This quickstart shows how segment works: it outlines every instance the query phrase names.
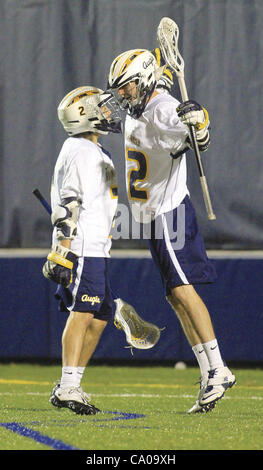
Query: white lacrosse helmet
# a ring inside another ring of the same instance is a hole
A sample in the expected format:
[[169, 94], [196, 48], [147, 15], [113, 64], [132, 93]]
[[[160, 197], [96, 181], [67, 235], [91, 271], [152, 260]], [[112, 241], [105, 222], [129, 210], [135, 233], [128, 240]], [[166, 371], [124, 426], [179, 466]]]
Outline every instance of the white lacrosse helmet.
[[108, 102], [112, 97], [111, 95], [98, 88], [90, 86], [83, 86], [75, 89], [67, 94], [60, 103], [57, 110], [59, 119], [67, 133], [71, 136], [86, 132], [96, 133], [105, 135], [109, 132], [121, 133], [121, 128], [120, 124], [121, 120], [120, 116], [104, 114], [103, 110], [106, 106], [109, 112]]
[[[121, 109], [127, 110], [129, 114], [135, 118], [138, 118], [143, 112], [148, 100], [152, 94], [163, 69], [158, 66], [155, 56], [149, 51], [145, 49], [135, 49], [124, 52], [114, 59], [111, 65], [108, 81], [108, 87]], [[134, 81], [136, 85], [136, 96], [127, 98], [119, 93], [119, 89], [125, 85]]]

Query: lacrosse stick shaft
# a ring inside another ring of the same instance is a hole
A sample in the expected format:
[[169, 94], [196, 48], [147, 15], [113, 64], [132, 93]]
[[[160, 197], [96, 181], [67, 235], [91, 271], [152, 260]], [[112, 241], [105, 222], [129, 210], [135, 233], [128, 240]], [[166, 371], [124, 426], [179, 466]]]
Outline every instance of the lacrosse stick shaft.
[[[194, 126], [189, 126], [191, 139], [193, 148], [195, 155], [199, 173], [201, 187], [204, 201], [207, 213], [208, 219], [211, 220], [217, 219], [213, 211], [211, 200], [210, 196], [207, 182], [202, 163], [194, 128]], [[183, 73], [177, 73], [178, 82], [183, 102], [189, 100], [185, 82]]]
[[[199, 174], [200, 178], [204, 176], [204, 172], [201, 160], [199, 149], [197, 143], [193, 125], [189, 125], [191, 141], [192, 141], [193, 149], [195, 153], [198, 166]], [[177, 75], [178, 82], [181, 95], [183, 103], [184, 102], [189, 100], [189, 99], [187, 90], [184, 77], [184, 73], [182, 71], [176, 73]]]
[[[183, 103], [184, 102], [189, 100], [184, 77], [184, 61], [178, 49], [179, 28], [174, 21], [169, 18], [164, 17], [160, 22], [157, 31], [157, 38], [166, 63], [175, 73], [177, 77]], [[189, 126], [191, 141], [193, 149], [197, 162], [203, 196], [207, 213], [208, 219], [213, 220], [216, 218], [212, 206], [206, 178], [204, 172], [196, 136], [194, 126]]]
[[39, 190], [40, 189], [34, 189], [32, 192], [40, 202], [42, 205], [51, 216], [52, 210], [49, 204]]

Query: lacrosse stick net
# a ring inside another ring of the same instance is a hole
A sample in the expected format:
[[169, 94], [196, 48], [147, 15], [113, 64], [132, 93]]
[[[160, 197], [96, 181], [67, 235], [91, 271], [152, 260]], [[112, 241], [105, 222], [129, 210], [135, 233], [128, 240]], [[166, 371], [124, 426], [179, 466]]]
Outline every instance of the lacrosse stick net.
[[114, 319], [114, 325], [119, 329], [123, 330], [126, 336], [126, 340], [128, 344], [132, 347], [139, 349], [149, 349], [156, 345], [159, 340], [162, 329], [158, 328], [157, 326], [142, 319], [132, 306], [120, 299], [121, 298], [114, 300], [116, 305], [116, 309]]

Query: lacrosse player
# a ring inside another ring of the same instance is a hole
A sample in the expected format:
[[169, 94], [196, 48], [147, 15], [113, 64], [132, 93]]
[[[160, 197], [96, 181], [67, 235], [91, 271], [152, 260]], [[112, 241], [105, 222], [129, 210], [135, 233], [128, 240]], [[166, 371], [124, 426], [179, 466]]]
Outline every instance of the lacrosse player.
[[[203, 239], [198, 227], [194, 208], [190, 199], [187, 184], [186, 152], [191, 148], [188, 123], [195, 126], [197, 142], [201, 153], [208, 149], [210, 141], [208, 112], [194, 100], [181, 103], [168, 93], [173, 79], [157, 64], [159, 49], [152, 52], [143, 49], [125, 51], [113, 60], [109, 73], [108, 86], [118, 107], [126, 112], [125, 127], [126, 179], [127, 192], [133, 217], [150, 231], [149, 248], [162, 276], [167, 300], [175, 311], [199, 364], [201, 372], [200, 388], [196, 402], [188, 412], [193, 413], [209, 411], [215, 406], [216, 401], [223, 397], [226, 390], [234, 385], [235, 377], [223, 362], [209, 313], [203, 301], [197, 293], [193, 285], [213, 282], [217, 277], [213, 266], [207, 257]], [[174, 242], [175, 232], [183, 228], [184, 242], [179, 248]]]
[[89, 402], [89, 396], [79, 387], [84, 370], [98, 343], [102, 333], [113, 310], [113, 301], [109, 284], [108, 271], [109, 252], [111, 245], [110, 234], [113, 220], [117, 207], [117, 181], [115, 169], [110, 155], [98, 142], [99, 136], [114, 132], [121, 132], [120, 119], [113, 119], [107, 103], [108, 97], [99, 88], [84, 86], [73, 90], [64, 97], [58, 107], [58, 117], [69, 137], [65, 141], [58, 156], [53, 175], [51, 190], [52, 222], [53, 226], [52, 249], [43, 267], [43, 276], [59, 284], [55, 295], [60, 301], [60, 308], [69, 314], [62, 337], [62, 374], [60, 382], [53, 388], [50, 399], [51, 404], [57, 407], [66, 407], [78, 414], [96, 414], [99, 410]]

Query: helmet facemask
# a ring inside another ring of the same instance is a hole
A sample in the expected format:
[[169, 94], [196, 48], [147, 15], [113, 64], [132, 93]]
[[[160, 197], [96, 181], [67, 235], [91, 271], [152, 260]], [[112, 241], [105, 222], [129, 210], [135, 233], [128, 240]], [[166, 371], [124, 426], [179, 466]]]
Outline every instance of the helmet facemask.
[[[157, 76], [158, 66], [155, 58], [148, 50], [133, 50], [122, 54], [113, 62], [109, 77], [109, 88], [120, 108], [127, 111], [129, 115], [135, 118], [140, 117], [156, 86], [157, 82]], [[130, 94], [131, 89], [125, 93], [125, 86], [129, 84], [132, 86], [133, 82], [137, 92]]]
[[105, 135], [109, 132], [121, 132], [120, 127], [121, 118], [115, 114], [115, 119], [110, 114], [108, 118], [102, 111], [100, 106], [101, 102], [105, 102], [109, 95], [105, 96], [104, 92], [98, 88], [86, 86], [87, 87], [79, 87], [66, 95], [58, 106], [58, 116], [66, 132], [71, 136], [86, 133], [95, 133]]
[[103, 131], [115, 133], [122, 133], [121, 121], [121, 117], [119, 111], [119, 109], [114, 106], [112, 94], [106, 92], [101, 95], [101, 99], [98, 105], [98, 107], [102, 116], [100, 123], [96, 125], [97, 129]]
[[112, 94], [117, 102], [121, 110], [127, 111], [129, 115], [135, 118], [139, 118], [143, 112], [147, 103], [153, 92], [155, 88], [155, 83], [150, 88], [148, 85], [144, 86], [142, 77], [138, 76], [134, 81], [134, 79], [129, 82], [134, 88], [137, 92], [133, 96], [127, 97], [127, 93], [120, 94], [119, 89], [111, 90]]
[[142, 76], [141, 75], [138, 79], [138, 84], [136, 85], [137, 89], [137, 97], [130, 103], [128, 107], [128, 111], [129, 115], [130, 115], [136, 119], [140, 117], [144, 110], [156, 86], [156, 82], [149, 84], [145, 84]]

